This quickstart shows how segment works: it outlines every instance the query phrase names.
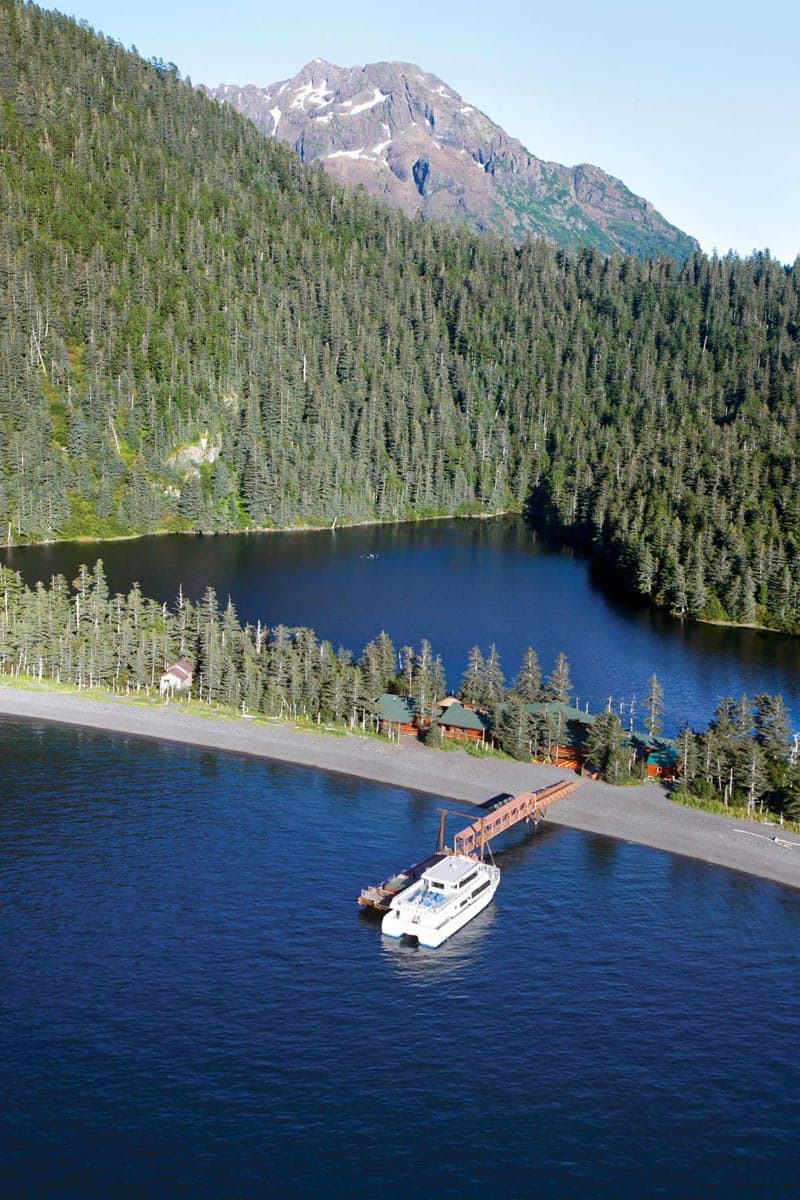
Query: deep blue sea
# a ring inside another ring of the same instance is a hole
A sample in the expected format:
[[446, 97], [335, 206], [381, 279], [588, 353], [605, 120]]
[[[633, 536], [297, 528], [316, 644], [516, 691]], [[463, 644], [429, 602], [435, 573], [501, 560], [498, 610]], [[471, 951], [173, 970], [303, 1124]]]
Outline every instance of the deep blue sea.
[[171, 746], [29, 723], [0, 722], [0, 1081], [0, 1193], [16, 1198], [219, 1197], [428, 1198], [783, 1197], [796, 1194], [800, 1107], [798, 968], [800, 964], [800, 894], [695, 862], [577, 832], [546, 828], [503, 853], [501, 886], [491, 907], [437, 952], [387, 942], [356, 902], [359, 890], [429, 851], [439, 822], [436, 800], [343, 777]]

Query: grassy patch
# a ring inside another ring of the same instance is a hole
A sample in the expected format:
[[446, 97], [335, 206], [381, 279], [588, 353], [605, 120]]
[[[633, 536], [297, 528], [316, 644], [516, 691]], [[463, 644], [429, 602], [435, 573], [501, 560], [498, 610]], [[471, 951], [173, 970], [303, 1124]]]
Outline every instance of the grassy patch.
[[430, 749], [439, 750], [446, 752], [456, 752], [461, 751], [464, 747], [464, 743], [456, 739], [443, 738], [434, 736], [425, 739], [424, 745]]
[[515, 761], [512, 756], [501, 750], [487, 745], [482, 746], [478, 743], [471, 742], [466, 747], [466, 752], [473, 757], [481, 759], [485, 758], [498, 759], [504, 761]]
[[79, 538], [103, 539], [120, 537], [130, 533], [129, 529], [121, 524], [115, 517], [99, 517], [90, 501], [73, 489], [68, 492], [71, 508], [70, 517], [59, 530], [59, 536], [64, 539]]
[[727, 805], [716, 799], [701, 798], [683, 791], [675, 791], [670, 794], [670, 799], [681, 805], [743, 821], [750, 821], [773, 827], [781, 827], [785, 830], [793, 832], [800, 832], [800, 823], [784, 819], [782, 827], [780, 821], [780, 815], [768, 810], [761, 812], [756, 809], [751, 814], [747, 812], [746, 806], [740, 805]]

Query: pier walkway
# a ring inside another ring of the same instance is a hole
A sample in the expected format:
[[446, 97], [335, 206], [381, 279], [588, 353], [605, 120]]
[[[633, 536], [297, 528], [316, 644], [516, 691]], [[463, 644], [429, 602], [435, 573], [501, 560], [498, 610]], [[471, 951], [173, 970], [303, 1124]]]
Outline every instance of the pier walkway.
[[477, 818], [455, 835], [453, 850], [444, 845], [444, 829], [447, 810], [442, 810], [436, 851], [425, 859], [397, 873], [382, 883], [362, 889], [358, 902], [360, 906], [374, 909], [383, 913], [388, 911], [393, 898], [412, 884], [430, 867], [450, 853], [471, 855], [480, 858], [493, 838], [523, 821], [537, 821], [551, 804], [574, 791], [579, 785], [579, 781], [564, 780], [534, 792], [524, 792], [515, 796], [505, 793], [492, 798], [476, 808]]
[[562, 781], [537, 791], [520, 793], [516, 796], [499, 797], [477, 808], [480, 814], [476, 820], [456, 834], [454, 839], [453, 852], [468, 855], [480, 852], [493, 838], [522, 821], [537, 821], [551, 804], [569, 794], [579, 786], [579, 781]]

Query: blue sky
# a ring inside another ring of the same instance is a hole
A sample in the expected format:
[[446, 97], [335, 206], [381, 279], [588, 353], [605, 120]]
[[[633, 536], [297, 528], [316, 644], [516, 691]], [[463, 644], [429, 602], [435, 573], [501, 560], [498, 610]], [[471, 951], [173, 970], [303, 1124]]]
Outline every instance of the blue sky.
[[800, 244], [800, 0], [694, 0], [675, 0], [659, 6], [628, 0], [573, 0], [569, 3], [511, 0], [407, 0], [391, 6], [308, 1], [295, 5], [242, 0], [230, 6], [213, 0], [144, 0], [120, 6], [117, 0], [81, 0], [80, 9], [64, 2], [56, 6], [144, 55], [172, 61], [195, 83], [268, 84], [294, 75], [310, 58], [321, 57], [345, 66], [387, 59], [413, 62], [442, 78], [539, 157], [564, 163], [593, 162], [653, 202], [666, 218], [697, 237], [706, 251], [767, 249], [782, 261], [794, 261]]

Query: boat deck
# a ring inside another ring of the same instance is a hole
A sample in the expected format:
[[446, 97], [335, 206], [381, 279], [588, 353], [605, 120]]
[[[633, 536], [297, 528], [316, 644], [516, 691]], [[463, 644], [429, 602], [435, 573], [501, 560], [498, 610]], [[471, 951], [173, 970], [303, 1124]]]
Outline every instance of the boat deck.
[[387, 912], [393, 898], [419, 879], [425, 870], [439, 862], [445, 857], [444, 853], [436, 852], [420, 862], [408, 867], [380, 884], [362, 889], [358, 902], [360, 906], [374, 909], [382, 913]]

